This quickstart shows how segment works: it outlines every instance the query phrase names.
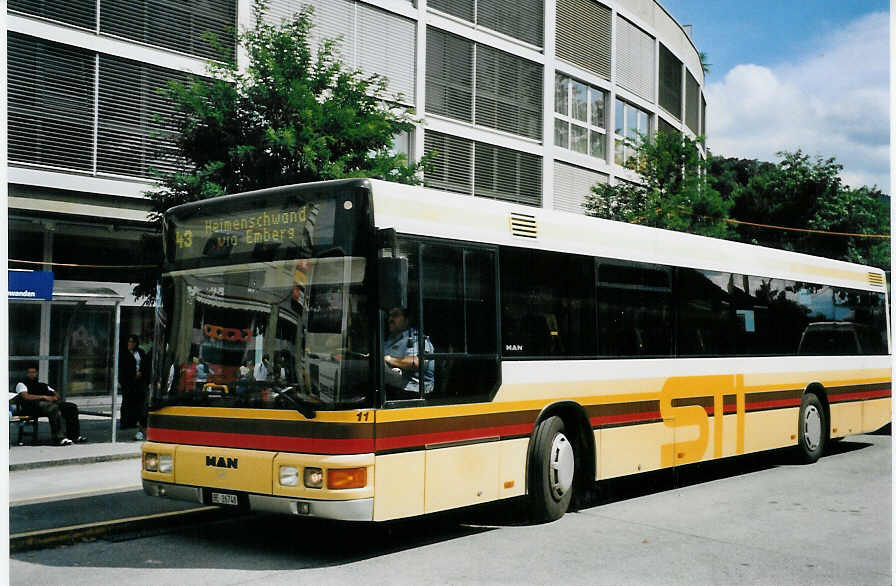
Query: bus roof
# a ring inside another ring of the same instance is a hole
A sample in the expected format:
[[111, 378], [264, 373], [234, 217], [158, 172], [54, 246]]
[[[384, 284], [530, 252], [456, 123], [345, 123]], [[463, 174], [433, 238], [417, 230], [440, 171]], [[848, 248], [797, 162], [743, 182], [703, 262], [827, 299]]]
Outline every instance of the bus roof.
[[397, 232], [453, 239], [564, 252], [751, 275], [786, 279], [881, 292], [885, 290], [884, 272], [878, 268], [781, 250], [655, 228], [647, 227], [432, 189], [377, 180], [368, 180], [373, 193], [375, 223], [378, 228], [394, 228]]

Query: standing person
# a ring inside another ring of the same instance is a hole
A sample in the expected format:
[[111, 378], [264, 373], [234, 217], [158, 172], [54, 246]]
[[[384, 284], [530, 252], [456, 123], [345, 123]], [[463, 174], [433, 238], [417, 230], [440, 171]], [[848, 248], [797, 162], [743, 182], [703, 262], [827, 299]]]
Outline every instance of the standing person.
[[194, 358], [194, 362], [196, 363], [195, 376], [195, 391], [200, 392], [204, 390], [205, 385], [208, 381], [209, 376], [216, 374], [205, 362], [203, 358]]
[[141, 442], [145, 437], [144, 431], [146, 424], [146, 391], [148, 379], [148, 373], [144, 371], [148, 365], [145, 353], [139, 347], [139, 337], [135, 335], [129, 335], [127, 342], [127, 349], [121, 354], [119, 369], [119, 376], [122, 389], [122, 403], [120, 413], [121, 417], [120, 426], [123, 429], [139, 426], [135, 439]]
[[255, 367], [254, 372], [254, 377], [257, 382], [267, 382], [271, 367], [270, 362], [270, 358], [266, 353]]
[[[386, 365], [391, 371], [387, 376], [387, 383], [419, 398], [420, 389], [419, 376], [419, 334], [416, 328], [409, 327], [409, 323], [406, 309], [397, 307], [391, 309], [388, 314], [388, 335], [384, 345], [384, 360]], [[423, 366], [424, 393], [431, 393], [434, 387], [434, 360], [425, 360]], [[424, 341], [425, 352], [430, 353], [434, 352], [433, 346], [428, 337]]]
[[[87, 438], [80, 436], [79, 415], [77, 406], [73, 403], [63, 401], [60, 395], [45, 383], [37, 381], [37, 365], [27, 367], [25, 381], [19, 382], [16, 386], [17, 400], [23, 414], [33, 416], [46, 416], [49, 421], [54, 444], [62, 446], [70, 445], [74, 442], [84, 442]], [[64, 436], [61, 432], [61, 421], [64, 417], [66, 432]]]

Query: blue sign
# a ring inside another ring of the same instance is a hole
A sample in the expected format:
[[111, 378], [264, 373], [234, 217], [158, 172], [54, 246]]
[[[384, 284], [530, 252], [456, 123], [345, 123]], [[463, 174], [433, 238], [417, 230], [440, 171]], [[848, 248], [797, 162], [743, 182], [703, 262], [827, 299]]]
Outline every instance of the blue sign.
[[8, 271], [8, 297], [11, 299], [35, 299], [52, 300], [53, 292], [54, 276], [53, 272], [43, 271], [26, 272], [16, 271]]

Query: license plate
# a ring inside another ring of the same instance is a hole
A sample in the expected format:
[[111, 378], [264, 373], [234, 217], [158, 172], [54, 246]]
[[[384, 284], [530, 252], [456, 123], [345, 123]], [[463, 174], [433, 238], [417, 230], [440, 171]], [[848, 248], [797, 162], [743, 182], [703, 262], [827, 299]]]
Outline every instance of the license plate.
[[233, 494], [211, 492], [211, 502], [214, 504], [236, 506], [238, 506], [238, 499], [237, 495]]

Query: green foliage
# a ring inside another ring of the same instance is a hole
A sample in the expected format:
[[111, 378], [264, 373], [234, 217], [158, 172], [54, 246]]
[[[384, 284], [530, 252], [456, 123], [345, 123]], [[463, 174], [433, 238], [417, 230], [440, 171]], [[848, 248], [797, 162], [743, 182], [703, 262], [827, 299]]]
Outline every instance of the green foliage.
[[708, 62], [708, 55], [704, 52], [699, 52], [699, 57], [704, 75], [709, 75], [711, 71], [712, 64]]
[[812, 158], [798, 150], [794, 152], [780, 152], [781, 161], [776, 164], [730, 159], [714, 159], [709, 166], [718, 183], [730, 190], [734, 205], [730, 215], [740, 221], [764, 225], [738, 224], [734, 237], [740, 241], [881, 267], [889, 268], [889, 239], [882, 239], [777, 229], [763, 226], [771, 226], [853, 234], [889, 234], [889, 202], [879, 189], [864, 187], [853, 189], [843, 185], [839, 177], [842, 166], [832, 158]]
[[[172, 82], [159, 92], [175, 107], [176, 113], [168, 119], [158, 118], [163, 127], [173, 129], [170, 138], [181, 166], [175, 172], [158, 174], [157, 187], [145, 194], [152, 200], [152, 217], [158, 226], [164, 210], [182, 203], [263, 188], [314, 181], [355, 177], [370, 177], [412, 184], [421, 183], [420, 173], [428, 164], [428, 159], [410, 164], [405, 155], [391, 152], [394, 135], [414, 128], [413, 112], [393, 104], [386, 78], [348, 69], [339, 57], [337, 40], [324, 40], [315, 52], [310, 44], [313, 9], [307, 6], [277, 27], [263, 22], [266, 0], [255, 0], [253, 26], [237, 35], [248, 65], [242, 70], [230, 57], [208, 64], [208, 79], [196, 79], [187, 84]], [[152, 297], [154, 285], [148, 278], [138, 288], [136, 293]]]
[[147, 193], [157, 214], [178, 203], [275, 186], [349, 177], [369, 177], [419, 184], [422, 165], [409, 163], [405, 155], [389, 152], [395, 134], [413, 129], [414, 120], [409, 109], [389, 105], [388, 82], [384, 77], [348, 70], [339, 58], [337, 40], [323, 41], [315, 54], [309, 42], [313, 9], [307, 6], [277, 27], [263, 22], [264, 1], [255, 1], [253, 26], [238, 34], [240, 45], [246, 51], [248, 66], [242, 71], [231, 58], [208, 65], [209, 80], [183, 84], [172, 82], [161, 92], [177, 108], [175, 117], [163, 123], [175, 129], [172, 139], [183, 165], [177, 172], [160, 174], [157, 189]]
[[722, 238], [728, 236], [729, 230], [726, 220], [730, 205], [706, 180], [706, 161], [701, 157], [698, 147], [703, 140], [693, 140], [678, 133], [661, 133], [648, 140], [642, 138], [634, 147], [637, 151], [625, 164], [640, 174], [643, 184], [620, 183], [616, 185], [597, 184], [587, 198], [584, 207], [589, 215], [615, 220]]
[[626, 164], [638, 172], [643, 183], [596, 184], [585, 203], [586, 213], [603, 218], [723, 238], [870, 265], [886, 269], [890, 267], [890, 239], [845, 235], [841, 234], [889, 234], [889, 199], [876, 187], [851, 188], [843, 185], [839, 175], [843, 167], [832, 158], [812, 158], [800, 151], [778, 153], [781, 159], [778, 163], [710, 156], [703, 162], [696, 147], [699, 143], [675, 133], [658, 135], [651, 141], [642, 141], [636, 145], [636, 155]]

